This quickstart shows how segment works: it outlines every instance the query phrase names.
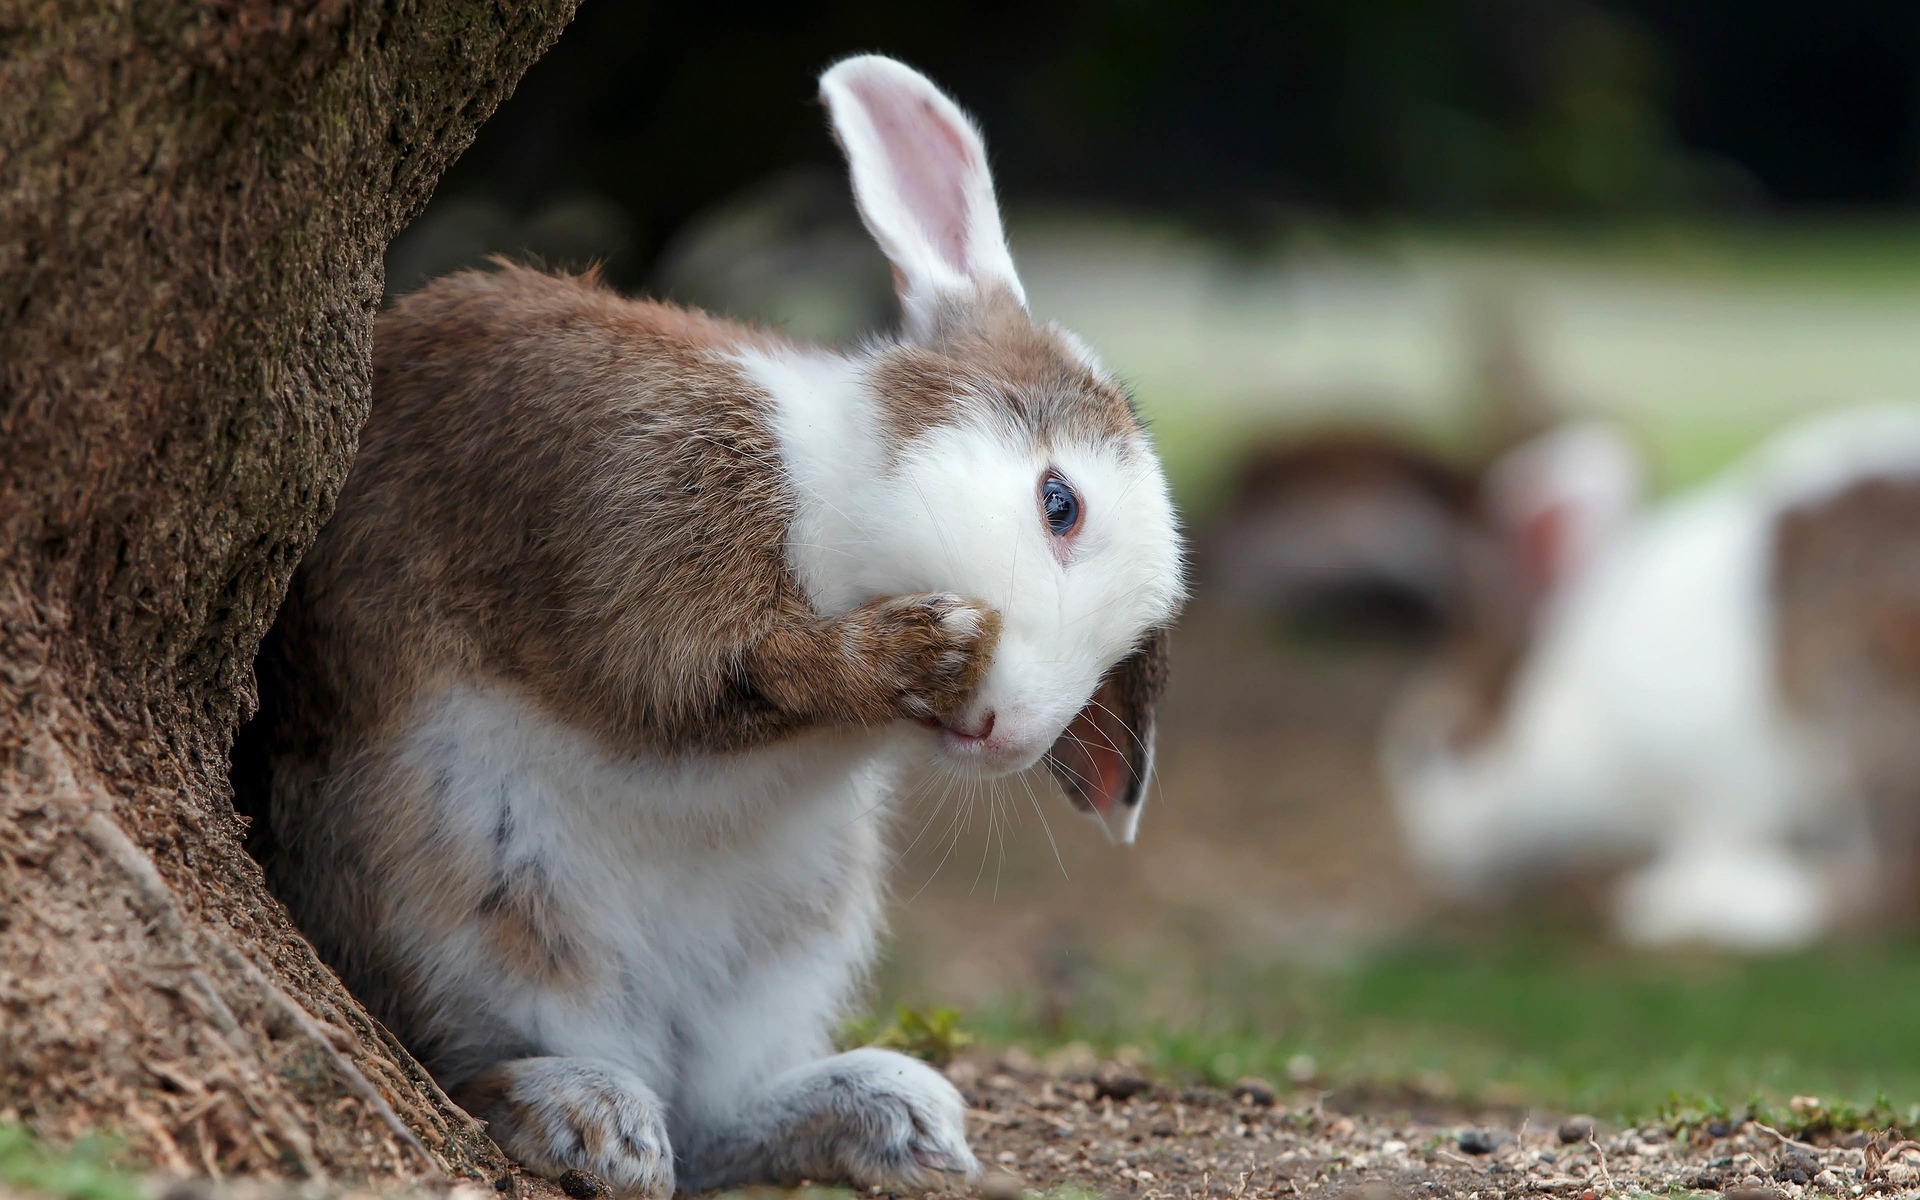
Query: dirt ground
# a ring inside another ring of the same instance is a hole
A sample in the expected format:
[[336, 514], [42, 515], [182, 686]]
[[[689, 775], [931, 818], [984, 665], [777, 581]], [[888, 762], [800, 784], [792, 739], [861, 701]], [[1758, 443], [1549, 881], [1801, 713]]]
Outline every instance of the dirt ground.
[[[1754, 1122], [1675, 1134], [1660, 1128], [1599, 1129], [1584, 1117], [1524, 1112], [1465, 1114], [1398, 1103], [1392, 1115], [1309, 1091], [1276, 1092], [1262, 1081], [1249, 1080], [1231, 1090], [1169, 1087], [1126, 1066], [1065, 1053], [1046, 1063], [1015, 1053], [966, 1055], [947, 1070], [968, 1100], [973, 1144], [987, 1172], [974, 1188], [931, 1193], [917, 1200], [1063, 1200], [1076, 1196], [1170, 1200], [1249, 1200], [1308, 1195], [1374, 1200], [1482, 1200], [1542, 1196], [1589, 1200], [1612, 1196], [1698, 1194], [1749, 1200], [1911, 1195], [1920, 1187], [1920, 1145], [1856, 1135], [1837, 1145], [1802, 1144]], [[143, 1189], [153, 1200], [376, 1200], [376, 1195], [318, 1186], [241, 1183], [221, 1187], [155, 1181]], [[439, 1193], [452, 1200], [613, 1200], [592, 1176], [575, 1176], [561, 1185], [528, 1177]], [[790, 1196], [823, 1200], [833, 1194], [805, 1185], [796, 1193], [763, 1188], [740, 1194], [741, 1200]], [[1, 1185], [0, 1200], [28, 1200]]]
[[1601, 1196], [1680, 1192], [1718, 1193], [1743, 1199], [1909, 1194], [1920, 1181], [1920, 1146], [1856, 1136], [1843, 1144], [1818, 1147], [1796, 1142], [1753, 1122], [1675, 1136], [1663, 1129], [1597, 1129], [1585, 1117], [1519, 1112], [1466, 1116], [1399, 1104], [1391, 1116], [1310, 1093], [1275, 1096], [1265, 1083], [1249, 1081], [1234, 1092], [1159, 1086], [1119, 1065], [1069, 1061], [1042, 1065], [1017, 1055], [963, 1059], [949, 1070], [971, 1102], [977, 1152], [995, 1174], [980, 1191], [990, 1197], [1081, 1189], [1113, 1197], [1161, 1198], [1290, 1196], [1435, 1197]]

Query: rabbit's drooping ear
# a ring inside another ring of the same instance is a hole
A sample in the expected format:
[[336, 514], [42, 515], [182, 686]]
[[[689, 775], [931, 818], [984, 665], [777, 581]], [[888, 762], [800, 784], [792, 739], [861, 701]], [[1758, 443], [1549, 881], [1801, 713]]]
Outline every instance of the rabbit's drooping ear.
[[1005, 288], [1024, 306], [1025, 298], [1006, 245], [982, 141], [969, 118], [925, 77], [895, 60], [868, 54], [843, 60], [821, 75], [820, 92], [849, 165], [853, 190], [863, 221], [892, 265], [908, 332], [917, 336], [927, 334], [942, 303], [970, 298], [990, 288]]
[[1486, 481], [1487, 510], [1497, 529], [1507, 538], [1522, 569], [1530, 595], [1537, 601], [1553, 594], [1585, 570], [1595, 556], [1629, 521], [1642, 496], [1644, 471], [1641, 454], [1620, 428], [1596, 420], [1559, 426], [1512, 451], [1493, 466]]
[[1099, 818], [1111, 838], [1125, 844], [1133, 841], [1152, 768], [1157, 705], [1167, 677], [1168, 631], [1162, 627], [1151, 632], [1140, 647], [1110, 670], [1089, 701], [1045, 756], [1046, 763], [1074, 806]]

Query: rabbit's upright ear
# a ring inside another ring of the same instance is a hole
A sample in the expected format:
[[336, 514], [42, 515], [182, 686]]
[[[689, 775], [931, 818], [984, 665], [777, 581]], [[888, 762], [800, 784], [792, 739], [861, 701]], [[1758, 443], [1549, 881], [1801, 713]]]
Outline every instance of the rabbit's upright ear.
[[1093, 696], [1043, 758], [1073, 806], [1098, 818], [1113, 841], [1132, 843], [1152, 770], [1158, 700], [1166, 682], [1169, 633], [1164, 627], [1150, 632], [1142, 644], [1108, 672]]
[[909, 334], [928, 334], [943, 304], [967, 301], [991, 289], [1003, 289], [1024, 306], [1025, 298], [1008, 252], [981, 137], [965, 113], [921, 74], [888, 57], [869, 55], [844, 59], [821, 75], [820, 88], [835, 133], [849, 164], [852, 186], [862, 219], [891, 264]]
[[1584, 572], [1598, 554], [1631, 520], [1643, 494], [1645, 469], [1642, 453], [1622, 429], [1605, 421], [1587, 420], [1562, 425], [1512, 450], [1491, 468], [1485, 482], [1487, 513], [1519, 563], [1531, 598], [1537, 601], [1556, 593]]

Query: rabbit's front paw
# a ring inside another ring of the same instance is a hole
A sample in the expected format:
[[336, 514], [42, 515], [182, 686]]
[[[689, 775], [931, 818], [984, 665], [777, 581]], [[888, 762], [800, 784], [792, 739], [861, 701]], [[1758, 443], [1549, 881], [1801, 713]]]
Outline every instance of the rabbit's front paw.
[[545, 1057], [520, 1059], [498, 1064], [461, 1091], [460, 1100], [474, 1115], [487, 1122], [489, 1134], [504, 1151], [537, 1173], [553, 1176], [575, 1169], [593, 1172], [621, 1196], [670, 1197], [674, 1192], [674, 1159], [667, 1135], [664, 1106], [640, 1078], [612, 1064], [581, 1058]]
[[927, 1064], [894, 1052], [865, 1047], [818, 1063], [806, 1100], [813, 1119], [797, 1122], [790, 1147], [796, 1164], [804, 1164], [824, 1178], [842, 1178], [861, 1186], [897, 1190], [926, 1190], [977, 1177], [980, 1168], [966, 1140], [964, 1099], [945, 1077]]
[[951, 593], [926, 593], [883, 600], [869, 615], [878, 655], [894, 680], [899, 714], [915, 720], [944, 720], [956, 717], [984, 679], [1000, 634], [1001, 617], [994, 609]]

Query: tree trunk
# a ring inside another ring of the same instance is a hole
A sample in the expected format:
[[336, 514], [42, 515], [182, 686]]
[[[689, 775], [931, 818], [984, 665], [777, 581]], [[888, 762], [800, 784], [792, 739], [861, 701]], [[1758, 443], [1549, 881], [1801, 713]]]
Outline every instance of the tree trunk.
[[387, 241], [422, 206], [442, 171], [570, 16], [575, 0], [0, 0], [0, 1114], [58, 1140], [95, 1127], [115, 1130], [141, 1159], [166, 1170], [350, 1176], [499, 1176], [501, 1156], [313, 956], [244, 854], [226, 777], [230, 737], [253, 706], [252, 659], [298, 559], [333, 506], [369, 405], [370, 339]]

